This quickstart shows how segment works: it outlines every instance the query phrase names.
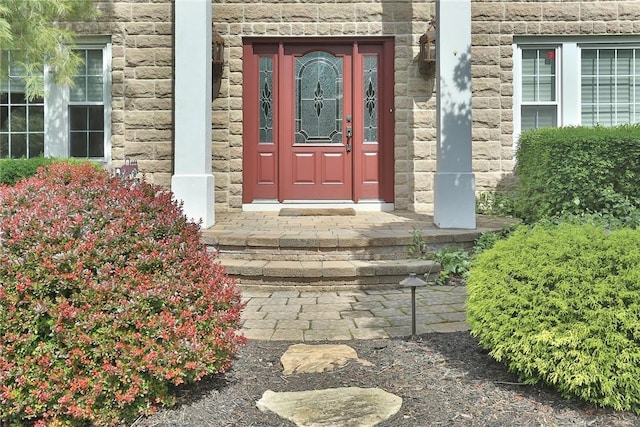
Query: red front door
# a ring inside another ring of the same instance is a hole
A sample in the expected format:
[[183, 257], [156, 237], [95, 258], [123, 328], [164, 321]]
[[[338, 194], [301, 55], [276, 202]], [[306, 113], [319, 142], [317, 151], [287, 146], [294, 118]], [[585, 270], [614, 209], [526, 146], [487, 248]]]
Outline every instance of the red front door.
[[320, 47], [297, 45], [285, 47], [281, 74], [282, 114], [282, 137], [280, 141], [280, 198], [286, 200], [352, 200], [353, 149], [352, 106], [352, 50], [347, 46]]
[[391, 201], [393, 194], [393, 111], [391, 101], [392, 85], [384, 84], [381, 78], [385, 74], [381, 69], [386, 45], [392, 49], [392, 44], [383, 42], [360, 44], [356, 42], [310, 43], [277, 42], [267, 43], [263, 41], [245, 44], [243, 99], [244, 107], [243, 130], [243, 202], [248, 203], [261, 200], [294, 201], [357, 201], [366, 200]]

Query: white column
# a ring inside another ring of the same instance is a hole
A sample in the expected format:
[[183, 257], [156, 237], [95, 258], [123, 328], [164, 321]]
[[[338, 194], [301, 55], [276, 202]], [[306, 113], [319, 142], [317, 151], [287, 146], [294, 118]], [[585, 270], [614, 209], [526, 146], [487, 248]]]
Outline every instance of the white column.
[[185, 214], [192, 220], [202, 220], [202, 226], [206, 228], [214, 224], [214, 178], [212, 174], [211, 147], [212, 143], [211, 132], [212, 72], [212, 0], [175, 1], [175, 24], [174, 39], [175, 75], [174, 136], [174, 173], [171, 184], [175, 198], [182, 201]]
[[434, 224], [440, 228], [476, 229], [474, 176], [472, 172], [471, 119], [471, 4], [470, 0], [438, 0], [436, 4], [437, 34], [437, 169], [434, 179]]

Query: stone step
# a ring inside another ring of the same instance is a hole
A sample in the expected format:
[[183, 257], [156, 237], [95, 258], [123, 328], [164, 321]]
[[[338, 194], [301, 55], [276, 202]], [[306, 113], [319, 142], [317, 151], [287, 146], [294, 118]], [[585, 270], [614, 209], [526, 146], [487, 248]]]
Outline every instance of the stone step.
[[320, 288], [350, 287], [365, 288], [384, 288], [397, 287], [400, 281], [406, 278], [411, 272], [421, 276], [426, 276], [431, 281], [435, 280], [440, 269], [439, 263], [429, 260], [404, 259], [398, 260], [380, 260], [364, 261], [360, 260], [340, 261], [288, 261], [248, 260], [221, 258], [220, 262], [230, 276], [236, 278], [243, 287], [252, 286], [258, 286], [262, 289], [272, 286], [277, 287], [286, 286]]
[[[414, 236], [410, 230], [375, 230], [365, 231], [359, 230], [338, 229], [332, 230], [272, 231], [274, 232], [254, 231], [215, 232], [211, 230], [202, 230], [202, 241], [209, 246], [220, 249], [227, 248], [294, 248], [306, 250], [317, 250], [325, 248], [351, 249], [385, 247], [405, 247], [413, 244]], [[431, 230], [421, 233], [421, 240], [426, 247], [447, 243], [472, 244], [482, 230]]]
[[217, 225], [202, 231], [202, 240], [209, 250], [217, 253], [218, 259], [232, 277], [236, 277], [244, 289], [253, 286], [260, 289], [290, 287], [312, 288], [313, 290], [355, 288], [394, 288], [411, 273], [425, 276], [433, 281], [440, 270], [436, 262], [419, 259], [444, 247], [471, 248], [475, 239], [483, 232], [501, 230], [510, 220], [481, 216], [477, 216], [477, 229], [440, 229], [434, 225], [432, 217], [407, 211], [381, 212], [359, 212], [354, 216], [309, 216], [291, 217], [272, 212], [243, 211], [216, 214]]
[[404, 259], [409, 258], [409, 254], [408, 247], [402, 246], [392, 246], [388, 247], [366, 247], [345, 249], [343, 248], [323, 248], [312, 250], [304, 250], [297, 248], [258, 248], [254, 247], [240, 248], [231, 248], [225, 247], [218, 251], [218, 258], [223, 259], [275, 261], [295, 261], [306, 262], [321, 261], [391, 260]]
[[[298, 232], [226, 233], [203, 233], [203, 241], [211, 251], [217, 251], [220, 259], [268, 261], [351, 261], [397, 260], [409, 258], [410, 248], [415, 245], [413, 235], [408, 231], [384, 231], [358, 232], [342, 229], [327, 231], [306, 230]], [[423, 235], [419, 248], [413, 248], [421, 254], [432, 253], [444, 247], [456, 247], [470, 249], [480, 233], [476, 231], [455, 230], [431, 235]]]

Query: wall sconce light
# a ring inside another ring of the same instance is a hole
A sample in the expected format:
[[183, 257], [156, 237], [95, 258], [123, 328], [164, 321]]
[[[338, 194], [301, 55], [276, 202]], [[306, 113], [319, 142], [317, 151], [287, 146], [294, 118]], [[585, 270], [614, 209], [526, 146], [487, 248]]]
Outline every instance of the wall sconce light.
[[432, 18], [426, 33], [421, 36], [419, 40], [420, 50], [418, 61], [419, 63], [419, 72], [427, 77], [434, 77], [436, 70], [436, 23], [435, 18]]
[[221, 80], [223, 72], [224, 62], [224, 51], [225, 39], [213, 29], [212, 40], [212, 94], [213, 98], [217, 98], [219, 92]]

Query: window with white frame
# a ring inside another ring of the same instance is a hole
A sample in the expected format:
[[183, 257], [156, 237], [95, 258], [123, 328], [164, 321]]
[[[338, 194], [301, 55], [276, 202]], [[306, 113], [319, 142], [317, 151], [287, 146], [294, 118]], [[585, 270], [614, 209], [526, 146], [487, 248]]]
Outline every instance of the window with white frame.
[[521, 125], [522, 129], [545, 127], [553, 127], [557, 125], [557, 104], [558, 100], [556, 78], [556, 50], [552, 48], [531, 48], [522, 49], [522, 82]]
[[28, 99], [25, 94], [24, 70], [21, 66], [11, 64], [11, 53], [4, 51], [0, 60], [0, 64], [7, 64], [6, 77], [0, 81], [0, 158], [38, 157], [44, 154], [44, 102], [43, 98]]
[[581, 121], [583, 125], [589, 126], [598, 124], [606, 126], [640, 122], [640, 92], [640, 74], [640, 53], [640, 49], [596, 48], [582, 48], [581, 53]]
[[610, 126], [640, 122], [640, 39], [582, 38], [548, 39], [522, 37], [515, 40], [514, 49], [514, 142], [522, 130], [533, 128], [577, 125], [590, 126]]
[[8, 71], [0, 83], [0, 158], [27, 158], [41, 156], [85, 158], [108, 163], [110, 156], [110, 61], [111, 55], [109, 42], [77, 45], [76, 50], [84, 60], [74, 77], [74, 84], [69, 87], [58, 87], [45, 71], [45, 97], [30, 100], [25, 96], [24, 72], [18, 67], [11, 65], [10, 52], [4, 52], [1, 64], [7, 64]]

